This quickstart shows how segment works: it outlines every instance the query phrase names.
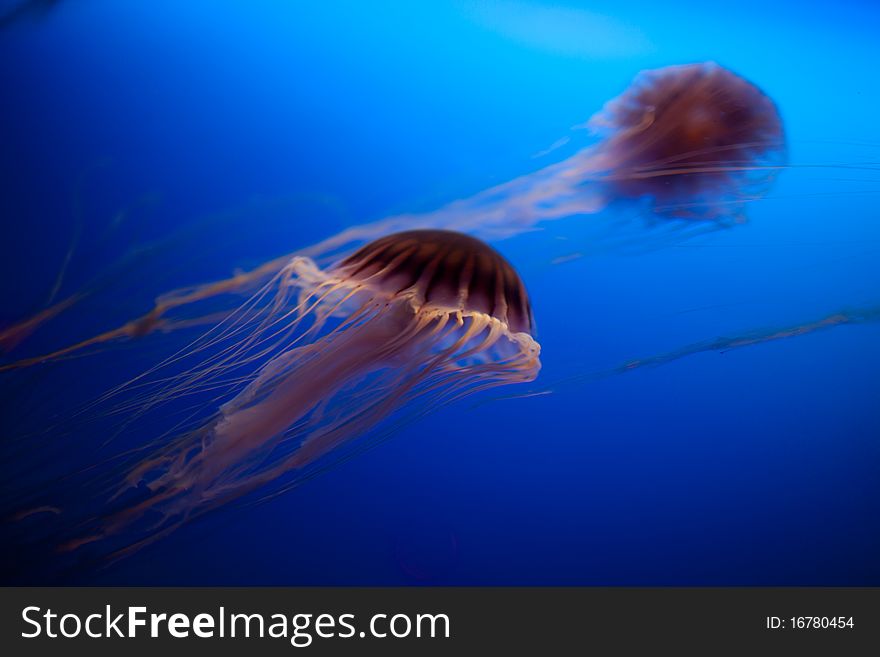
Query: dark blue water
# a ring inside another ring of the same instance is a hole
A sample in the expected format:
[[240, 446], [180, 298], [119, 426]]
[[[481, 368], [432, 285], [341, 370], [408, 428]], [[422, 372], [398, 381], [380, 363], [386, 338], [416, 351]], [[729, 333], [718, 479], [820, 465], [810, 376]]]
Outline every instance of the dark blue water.
[[[877, 9], [866, 3], [739, 2], [735, 7], [695, 3], [483, 3], [319, 3], [310, 8], [277, 1], [65, 0], [6, 20], [0, 32], [1, 319], [8, 325], [44, 308], [63, 269], [57, 300], [88, 286], [95, 294], [19, 346], [29, 356], [112, 327], [147, 310], [156, 294], [259, 264], [353, 225], [402, 212], [425, 211], [552, 163], [588, 142], [578, 126], [645, 69], [712, 59], [747, 77], [776, 101], [786, 125], [790, 162], [765, 198], [748, 205], [748, 223], [693, 239], [669, 241], [628, 210], [595, 220], [647, 245], [644, 249], [593, 248], [597, 225], [561, 223], [494, 244], [518, 268], [532, 295], [544, 368], [531, 390], [551, 388], [552, 395], [499, 400], [492, 394], [454, 404], [400, 431], [394, 438], [266, 504], [216, 512], [113, 566], [70, 576], [75, 582], [110, 584], [880, 584], [880, 325], [845, 326], [732, 351], [697, 354], [662, 366], [570, 383], [559, 382], [719, 336], [809, 322], [840, 310], [880, 305], [878, 195], [880, 146], [876, 117]], [[10, 435], [143, 369], [164, 346], [149, 340], [75, 360], [4, 376], [3, 430]], [[72, 431], [47, 451], [74, 461], [97, 436]], [[3, 486], [13, 492], [46, 475], [5, 465]], [[565, 135], [569, 145], [535, 157]], [[22, 577], [35, 583], [47, 577], [39, 569]], [[589, 255], [551, 265], [574, 252]]]

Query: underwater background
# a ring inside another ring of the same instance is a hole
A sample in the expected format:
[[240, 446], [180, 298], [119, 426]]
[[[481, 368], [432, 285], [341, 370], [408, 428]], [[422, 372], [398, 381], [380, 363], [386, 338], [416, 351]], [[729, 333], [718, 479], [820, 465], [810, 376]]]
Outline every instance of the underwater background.
[[[537, 230], [492, 243], [516, 266], [532, 297], [544, 365], [537, 382], [461, 400], [403, 428], [391, 439], [262, 505], [222, 508], [117, 564], [68, 575], [64, 583], [139, 585], [402, 585], [880, 585], [880, 322], [844, 326], [728, 351], [709, 350], [652, 367], [602, 376], [627, 361], [666, 354], [694, 343], [812, 322], [842, 310], [880, 307], [880, 226], [876, 204], [880, 190], [876, 28], [880, 9], [871, 2], [676, 2], [295, 2], [244, 0], [35, 0], [0, 3], [0, 291], [0, 321], [9, 325], [86, 286], [96, 292], [18, 346], [11, 356], [33, 356], [143, 314], [160, 292], [227, 276], [355, 225], [397, 213], [427, 211], [562, 159], [591, 142], [581, 125], [644, 69], [713, 60], [755, 83], [776, 102], [785, 124], [789, 162], [764, 198], [747, 205], [748, 222], [687, 239], [631, 207], [537, 226]], [[99, 394], [126, 372], [134, 377], [171, 335], [104, 348], [94, 355], [1, 375], [4, 497], [44, 477], [9, 457], [30, 448], [19, 439], [55, 410]], [[38, 443], [62, 468], [104, 439], [85, 430]], [[56, 581], [7, 559], [5, 583]]]

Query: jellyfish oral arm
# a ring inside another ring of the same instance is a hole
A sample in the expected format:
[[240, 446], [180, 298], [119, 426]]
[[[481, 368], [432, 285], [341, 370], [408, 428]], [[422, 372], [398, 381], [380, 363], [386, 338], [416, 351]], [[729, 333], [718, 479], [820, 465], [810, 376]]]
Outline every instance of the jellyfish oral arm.
[[[244, 459], [273, 445], [292, 426], [345, 386], [366, 377], [372, 372], [387, 366], [394, 353], [403, 349], [404, 340], [397, 341], [398, 346], [390, 351], [381, 347], [389, 344], [389, 336], [404, 333], [399, 312], [376, 315], [360, 325], [328, 336], [312, 344], [296, 348], [295, 359], [289, 359], [290, 354], [282, 354], [275, 359], [295, 360], [296, 366], [277, 376], [257, 379], [235, 399], [224, 407], [220, 418], [215, 421], [210, 442], [204, 450], [201, 474], [205, 484], [229, 468], [233, 468]], [[309, 450], [315, 459], [327, 451], [313, 447]], [[270, 372], [278, 369], [274, 360], [265, 366]]]

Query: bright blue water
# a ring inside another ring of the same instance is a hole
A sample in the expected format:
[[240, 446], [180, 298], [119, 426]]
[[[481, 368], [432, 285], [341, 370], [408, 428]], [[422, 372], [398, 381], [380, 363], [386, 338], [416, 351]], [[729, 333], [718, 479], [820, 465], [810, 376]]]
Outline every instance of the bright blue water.
[[[634, 254], [609, 251], [554, 266], [552, 259], [583, 249], [587, 233], [571, 223], [496, 244], [519, 269], [532, 294], [543, 352], [542, 385], [720, 335], [814, 320], [843, 307], [880, 305], [876, 173], [866, 167], [804, 167], [817, 164], [863, 165], [880, 159], [874, 68], [880, 54], [874, 31], [880, 12], [868, 3], [708, 3], [590, 2], [589, 8], [535, 3], [317, 3], [310, 9], [276, 1], [67, 0], [6, 25], [0, 33], [0, 103], [3, 319], [11, 322], [41, 308], [81, 220], [82, 232], [65, 278], [63, 293], [98, 280], [101, 293], [28, 342], [28, 353], [117, 324], [145, 310], [157, 292], [223, 275], [305, 245], [349, 225], [404, 211], [426, 210], [543, 166], [572, 151], [532, 158], [623, 90], [640, 69], [713, 59], [754, 81], [777, 102], [786, 125], [793, 168], [782, 173], [768, 198], [751, 205], [747, 224], [700, 239]], [[451, 406], [400, 432], [394, 439], [261, 507], [220, 511], [110, 568], [76, 581], [123, 584], [880, 584], [880, 413], [880, 327], [864, 324], [729, 352], [698, 355], [661, 367], [555, 389], [550, 396]], [[146, 344], [114, 360], [105, 354], [24, 380], [29, 403], [4, 405], [4, 422], [12, 426], [84, 390], [100, 391], [116, 368], [149, 362]], [[125, 252], [158, 241], [164, 245], [101, 277]], [[637, 223], [629, 233], [657, 239]]]

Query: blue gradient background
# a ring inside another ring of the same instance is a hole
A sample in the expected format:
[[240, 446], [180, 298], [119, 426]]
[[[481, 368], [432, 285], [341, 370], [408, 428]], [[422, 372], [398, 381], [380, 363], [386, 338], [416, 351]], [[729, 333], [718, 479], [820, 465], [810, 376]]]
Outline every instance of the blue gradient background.
[[[520, 271], [532, 294], [543, 352], [542, 385], [718, 336], [809, 321], [842, 308], [880, 304], [878, 195], [880, 175], [864, 165], [880, 160], [876, 71], [880, 10], [869, 3], [739, 2], [735, 8], [710, 3], [590, 2], [588, 10], [573, 3], [351, 2], [293, 3], [265, 0], [69, 0], [7, 24], [0, 32], [1, 319], [10, 323], [42, 307], [81, 216], [83, 231], [62, 291], [78, 290], [139, 245], [174, 238], [129, 264], [93, 300], [33, 336], [27, 354], [116, 324], [147, 309], [154, 295], [176, 286], [200, 282], [284, 253], [345, 227], [400, 212], [427, 210], [553, 162], [587, 143], [583, 132], [570, 132], [647, 68], [712, 59], [749, 78], [776, 100], [786, 125], [791, 161], [766, 199], [749, 206], [749, 223], [707, 237], [633, 254], [607, 250], [555, 266], [552, 259], [586, 249], [594, 232], [570, 222], [496, 244]], [[75, 581], [104, 584], [592, 584], [629, 585], [880, 584], [880, 326], [863, 324], [735, 351], [697, 355], [662, 367], [556, 388], [554, 394], [526, 399], [466, 401], [437, 412], [384, 443], [267, 505], [217, 512], [121, 563]], [[78, 392], [100, 391], [116, 368], [142, 366], [151, 348], [146, 344], [33, 375], [25, 403], [3, 405], [4, 425], [15, 425]], [[623, 231], [650, 244], [658, 235], [630, 216]], [[128, 207], [123, 227], [101, 240], [102, 230]], [[533, 157], [567, 134], [573, 142], [545, 156]], [[23, 379], [0, 379], [6, 394]]]

